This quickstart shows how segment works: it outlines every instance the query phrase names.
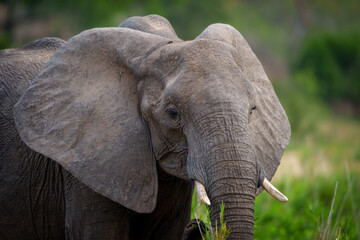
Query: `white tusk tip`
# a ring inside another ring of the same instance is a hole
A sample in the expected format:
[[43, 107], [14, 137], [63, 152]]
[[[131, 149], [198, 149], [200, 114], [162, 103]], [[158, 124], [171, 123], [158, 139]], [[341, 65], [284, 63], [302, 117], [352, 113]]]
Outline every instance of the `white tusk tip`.
[[195, 180], [195, 185], [196, 191], [200, 200], [201, 200], [201, 202], [209, 206], [211, 205], [210, 201], [207, 195], [204, 185], [203, 185], [199, 182]]
[[262, 184], [262, 185], [267, 192], [272, 196], [278, 200], [282, 202], [287, 202], [288, 200], [289, 199], [278, 190], [265, 178]]
[[205, 204], [209, 206], [211, 205], [210, 201], [208, 197], [204, 197], [199, 199]]

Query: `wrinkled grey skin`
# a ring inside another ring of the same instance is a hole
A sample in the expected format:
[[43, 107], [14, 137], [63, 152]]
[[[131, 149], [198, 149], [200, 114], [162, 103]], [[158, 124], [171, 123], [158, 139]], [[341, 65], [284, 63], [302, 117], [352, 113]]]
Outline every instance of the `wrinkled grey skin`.
[[63, 205], [62, 190], [63, 184], [60, 166], [54, 162], [28, 148], [17, 132], [13, 116], [13, 107], [32, 81], [57, 49], [66, 42], [62, 40], [53, 38], [45, 38], [33, 42], [17, 49], [0, 50], [0, 239], [35, 239], [39, 237], [48, 238], [52, 235], [59, 236], [64, 234], [64, 213], [60, 211]]
[[[225, 202], [225, 221], [231, 230], [230, 239], [253, 239], [254, 199], [263, 189], [258, 184], [266, 177], [271, 180], [279, 164], [282, 154], [290, 139], [290, 128], [288, 120], [260, 63], [242, 36], [231, 26], [220, 24], [211, 25], [193, 41], [183, 41], [178, 38], [167, 20], [159, 16], [152, 16], [127, 18], [118, 28], [92, 29], [77, 35], [60, 47], [24, 93], [15, 94], [13, 104], [22, 95], [14, 108], [13, 115], [8, 111], [1, 115], [1, 127], [5, 126], [0, 139], [12, 153], [1, 150], [5, 165], [1, 170], [1, 179], [14, 179], [5, 186], [1, 183], [2, 193], [10, 191], [9, 195], [0, 197], [1, 205], [4, 201], [9, 207], [1, 209], [0, 236], [15, 234], [4, 231], [6, 223], [3, 216], [12, 221], [11, 229], [21, 219], [28, 224], [22, 224], [24, 230], [39, 238], [62, 238], [60, 222], [65, 222], [65, 237], [71, 239], [181, 239], [184, 228], [189, 219], [193, 180], [197, 180], [205, 186], [212, 205], [211, 219], [214, 224], [218, 216], [220, 202]], [[12, 96], [12, 90], [18, 83], [17, 71], [8, 73], [1, 82], [6, 96]], [[21, 217], [12, 206], [22, 205], [24, 200], [29, 203], [26, 207], [28, 217]], [[22, 145], [23, 154], [13, 150], [16, 144]], [[22, 141], [15, 133], [14, 122]], [[16, 171], [10, 163], [16, 162]], [[28, 87], [30, 76], [23, 88]], [[18, 198], [17, 191], [25, 195]]]

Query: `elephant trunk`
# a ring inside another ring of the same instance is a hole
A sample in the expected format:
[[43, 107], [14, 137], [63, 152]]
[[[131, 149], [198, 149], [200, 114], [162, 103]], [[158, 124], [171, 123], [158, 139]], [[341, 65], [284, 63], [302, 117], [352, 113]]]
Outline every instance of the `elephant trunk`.
[[236, 146], [232, 145], [228, 150], [234, 158], [229, 158], [229, 154], [223, 154], [222, 161], [218, 159], [211, 164], [208, 170], [208, 184], [207, 189], [211, 203], [211, 213], [210, 217], [214, 228], [216, 224], [217, 229], [220, 229], [220, 224], [219, 220], [220, 216], [220, 206], [222, 202], [225, 208], [224, 211], [224, 219], [227, 229], [230, 229], [230, 234], [228, 239], [253, 239], [254, 215], [254, 203], [256, 194], [257, 178], [255, 160], [244, 158], [243, 154], [237, 154], [235, 149], [240, 149], [244, 146]]
[[[211, 204], [211, 222], [215, 228], [215, 224], [220, 225], [219, 216], [221, 203], [224, 203], [224, 220], [230, 231], [229, 239], [253, 239], [254, 215], [254, 204], [258, 181], [257, 157], [249, 130], [247, 110], [243, 110], [233, 104], [226, 103], [222, 104], [215, 104], [197, 115], [196, 123], [194, 128], [188, 131], [188, 138], [190, 149], [187, 163], [190, 177], [204, 184], [207, 193]], [[231, 102], [241, 102], [234, 100]]]

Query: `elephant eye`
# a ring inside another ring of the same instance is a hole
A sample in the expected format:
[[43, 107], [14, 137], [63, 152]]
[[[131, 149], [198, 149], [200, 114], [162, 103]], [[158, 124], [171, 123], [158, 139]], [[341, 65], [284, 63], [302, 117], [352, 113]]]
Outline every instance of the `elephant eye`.
[[170, 118], [175, 119], [179, 117], [179, 115], [178, 110], [174, 107], [168, 107], [166, 110], [166, 112], [169, 116]]

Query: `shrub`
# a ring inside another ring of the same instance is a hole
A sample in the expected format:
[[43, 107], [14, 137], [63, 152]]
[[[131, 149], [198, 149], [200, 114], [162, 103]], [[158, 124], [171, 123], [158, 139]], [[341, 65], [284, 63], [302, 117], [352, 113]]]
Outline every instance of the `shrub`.
[[[360, 44], [360, 36], [359, 32], [349, 33], [333, 33], [325, 32], [307, 36], [305, 39], [296, 58], [292, 67], [295, 76], [296, 85], [311, 94], [316, 94], [326, 101], [330, 103], [341, 100], [350, 101], [360, 106]], [[312, 76], [308, 78], [304, 77], [305, 75]]]

